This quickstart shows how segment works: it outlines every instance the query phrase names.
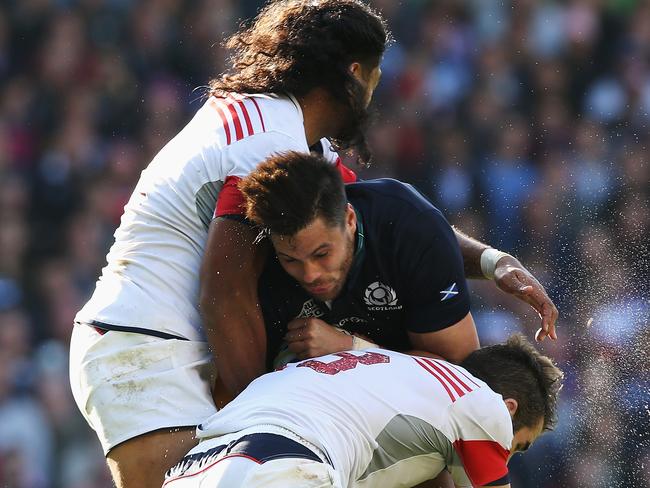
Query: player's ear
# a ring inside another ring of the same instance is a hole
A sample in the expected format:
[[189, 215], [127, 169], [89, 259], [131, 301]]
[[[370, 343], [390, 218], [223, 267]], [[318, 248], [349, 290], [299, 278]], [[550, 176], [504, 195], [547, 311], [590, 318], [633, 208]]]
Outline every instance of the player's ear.
[[350, 73], [359, 81], [363, 81], [363, 66], [358, 62], [354, 62], [350, 64], [349, 69]]
[[512, 398], [508, 398], [503, 400], [512, 418], [513, 417], [514, 417], [518, 407], [518, 401]]
[[347, 206], [345, 219], [347, 228], [352, 230], [356, 230], [356, 213], [354, 209], [350, 203], [348, 203]]

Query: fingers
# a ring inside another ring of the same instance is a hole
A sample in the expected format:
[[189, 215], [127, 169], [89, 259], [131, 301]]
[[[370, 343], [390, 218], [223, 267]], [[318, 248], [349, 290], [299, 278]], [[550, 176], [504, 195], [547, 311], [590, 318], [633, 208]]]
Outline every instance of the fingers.
[[307, 323], [307, 319], [305, 318], [300, 318], [290, 321], [287, 325], [287, 329], [289, 330], [293, 330], [298, 329], [304, 327]]
[[307, 341], [302, 341], [298, 341], [290, 342], [288, 345], [288, 349], [298, 357], [298, 359], [304, 359], [310, 357], [307, 354], [309, 350], [309, 346]]
[[297, 329], [291, 330], [286, 333], [284, 337], [284, 340], [289, 343], [305, 339], [304, 334], [304, 328], [301, 328]]
[[517, 270], [504, 278], [500, 286], [504, 291], [508, 291], [527, 303], [539, 314], [541, 321], [541, 327], [537, 332], [535, 336], [536, 341], [541, 342], [547, 337], [553, 340], [557, 340], [556, 328], [555, 326], [559, 313], [557, 308], [547, 294], [543, 286], [532, 276], [522, 270]]

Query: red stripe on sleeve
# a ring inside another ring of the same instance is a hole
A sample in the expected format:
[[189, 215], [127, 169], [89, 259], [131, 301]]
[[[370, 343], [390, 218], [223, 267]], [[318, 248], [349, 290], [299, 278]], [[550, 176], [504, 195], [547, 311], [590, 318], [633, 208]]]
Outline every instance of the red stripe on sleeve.
[[253, 102], [257, 110], [262, 127], [263, 132], [266, 132], [265, 126], [261, 111], [257, 102], [255, 98], [254, 97], [250, 97]]
[[353, 183], [357, 181], [357, 176], [355, 172], [343, 164], [341, 158], [337, 158], [335, 165], [341, 174], [344, 183]]
[[247, 135], [250, 136], [254, 134], [254, 130], [252, 124], [248, 111], [244, 102], [240, 97], [234, 97], [231, 94], [230, 97], [236, 100], [243, 114], [245, 121], [247, 129]]
[[442, 377], [446, 379], [460, 397], [464, 396], [465, 392], [454, 382], [454, 380], [449, 377], [444, 370], [439, 367], [433, 360], [427, 359], [423, 359], [426, 363], [433, 367]]
[[234, 105], [234, 101], [230, 101], [232, 102], [226, 103], [226, 105], [231, 115], [232, 119], [234, 123], [236, 137], [236, 141], [240, 141], [243, 137], [243, 132], [242, 125], [239, 119], [239, 116]]
[[231, 137], [229, 125], [226, 115], [219, 103], [215, 100], [213, 98], [210, 102], [210, 104], [218, 113], [221, 119], [225, 133], [226, 139], [226, 145], [229, 145], [231, 142]]
[[241, 178], [234, 176], [229, 176], [226, 179], [218, 197], [215, 210], [214, 217], [218, 217], [226, 215], [245, 215], [244, 198], [237, 186]]
[[471, 392], [472, 388], [468, 387], [454, 372], [449, 366], [449, 365], [442, 361], [438, 361], [432, 360], [442, 368], [446, 370], [459, 384], [467, 390], [467, 392]]
[[451, 400], [453, 402], [456, 400], [453, 394], [445, 382], [428, 366], [418, 358], [414, 357], [414, 359], [420, 366], [437, 379], [439, 383], [443, 386]]
[[476, 486], [482, 486], [504, 477], [508, 474], [507, 462], [510, 451], [504, 448], [495, 441], [483, 440], [466, 440], [458, 439], [453, 445], [461, 460], [466, 473], [472, 483]]
[[478, 384], [473, 380], [459, 368], [456, 366], [450, 363], [448, 363], [448, 367], [449, 366], [456, 371], [464, 376], [467, 380], [473, 384], [478, 388], [480, 388], [480, 385]]

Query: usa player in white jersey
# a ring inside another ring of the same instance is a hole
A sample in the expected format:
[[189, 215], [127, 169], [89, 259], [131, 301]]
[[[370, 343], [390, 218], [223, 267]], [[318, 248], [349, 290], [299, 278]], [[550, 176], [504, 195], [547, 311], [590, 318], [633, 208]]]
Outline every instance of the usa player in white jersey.
[[[265, 51], [263, 57], [253, 62], [233, 60], [233, 70], [219, 79], [233, 79], [233, 74], [255, 71], [253, 78], [265, 86], [218, 87], [216, 79], [208, 100], [184, 129], [164, 147], [144, 171], [127, 205], [94, 294], [76, 317], [71, 345], [70, 378], [75, 401], [100, 440], [115, 482], [119, 488], [160, 486], [165, 471], [195, 444], [194, 433], [196, 425], [216, 410], [211, 394], [215, 373], [207, 339], [222, 362], [218, 365], [225, 382], [236, 370], [251, 378], [264, 372], [255, 368], [255, 363], [224, 357], [222, 349], [233, 345], [227, 331], [215, 333], [211, 323], [204, 330], [199, 312], [199, 273], [210, 225], [217, 208], [218, 195], [226, 196], [220, 206], [232, 204], [237, 180], [269, 156], [288, 149], [305, 152], [327, 135], [351, 143], [362, 143], [361, 120], [380, 73], [378, 65], [388, 37], [382, 18], [364, 4], [355, 0], [309, 2], [288, 0], [274, 2], [259, 15], [254, 26], [235, 35], [232, 42], [246, 35], [252, 49]], [[252, 355], [264, 340], [264, 335], [249, 334]], [[334, 160], [347, 179], [355, 175]], [[303, 44], [316, 30], [324, 36]], [[327, 77], [313, 74], [327, 65]], [[236, 252], [223, 259], [238, 260]], [[239, 271], [245, 275], [251, 262]], [[224, 241], [237, 236], [234, 230]], [[302, 49], [300, 56], [294, 56], [295, 49]], [[329, 151], [329, 141], [322, 148]]]
[[[237, 33], [230, 42], [235, 53], [232, 70], [213, 82], [209, 99], [187, 126], [163, 148], [144, 172], [127, 206], [93, 296], [77, 316], [71, 344], [70, 375], [75, 402], [100, 439], [117, 488], [160, 486], [164, 472], [195, 444], [194, 426], [216, 410], [211, 393], [216, 367], [224, 383], [235, 392], [265, 370], [265, 329], [254, 305], [260, 258], [259, 246], [252, 246], [248, 226], [233, 219], [213, 219], [214, 215], [238, 214], [236, 180], [269, 156], [288, 150], [306, 151], [329, 135], [341, 146], [353, 145], [367, 158], [363, 129], [367, 105], [380, 76], [379, 63], [388, 36], [382, 18], [358, 0], [283, 0], [270, 3], [249, 29]], [[537, 292], [537, 307], [550, 325], [554, 308], [540, 287], [513, 280], [510, 290], [528, 298]], [[512, 270], [526, 271], [506, 256], [494, 268], [503, 270], [502, 276], [515, 276]], [[473, 246], [465, 259], [479, 269], [480, 255]], [[332, 157], [347, 180], [355, 176]], [[331, 143], [320, 144], [327, 153]]]
[[403, 487], [415, 486], [448, 469], [456, 486], [510, 486], [507, 463], [513, 454], [528, 449], [539, 435], [554, 426], [557, 395], [561, 385], [562, 373], [548, 358], [541, 355], [520, 335], [514, 335], [503, 345], [489, 346], [474, 352], [459, 366], [434, 358], [411, 356], [380, 349], [344, 352], [290, 364], [280, 371], [268, 374], [256, 380], [228, 406], [199, 426], [200, 444], [168, 473], [164, 487], [169, 488], [187, 488], [203, 486], [214, 488]]

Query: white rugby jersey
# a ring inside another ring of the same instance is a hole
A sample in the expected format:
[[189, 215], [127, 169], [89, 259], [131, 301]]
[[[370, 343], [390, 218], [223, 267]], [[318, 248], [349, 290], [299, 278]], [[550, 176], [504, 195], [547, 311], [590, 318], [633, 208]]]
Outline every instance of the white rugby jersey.
[[502, 397], [462, 368], [441, 360], [417, 357], [380, 349], [369, 349], [364, 351], [343, 352], [288, 365], [285, 369], [259, 377], [239, 396], [197, 429], [201, 438], [222, 435], [255, 426], [276, 425], [289, 429], [324, 451], [346, 487], [411, 487], [434, 477], [447, 467], [458, 487], [508, 483], [507, 462], [513, 438], [512, 420]]
[[163, 337], [177, 336], [193, 340], [204, 339], [198, 309], [199, 271], [209, 225], [215, 211], [215, 203], [227, 178], [243, 177], [269, 156], [291, 150], [308, 151], [301, 108], [296, 98], [274, 95], [230, 95], [225, 99], [210, 97], [186, 127], [163, 148], [144, 171], [124, 211], [104, 268], [91, 298], [74, 320], [112, 329], [138, 332], [144, 330]]

